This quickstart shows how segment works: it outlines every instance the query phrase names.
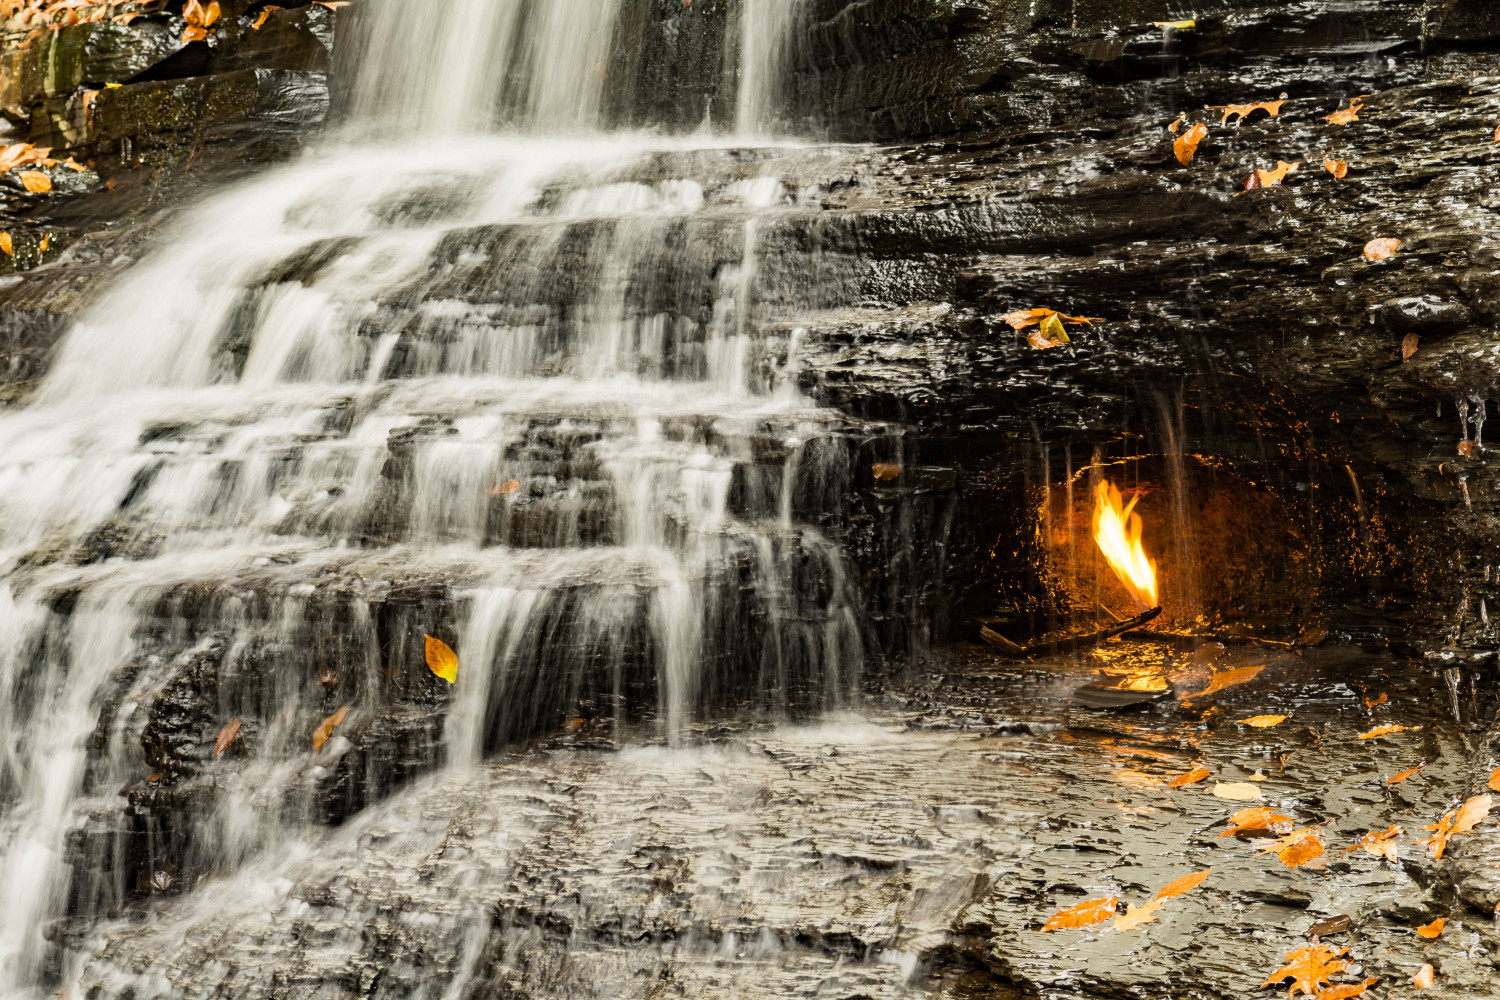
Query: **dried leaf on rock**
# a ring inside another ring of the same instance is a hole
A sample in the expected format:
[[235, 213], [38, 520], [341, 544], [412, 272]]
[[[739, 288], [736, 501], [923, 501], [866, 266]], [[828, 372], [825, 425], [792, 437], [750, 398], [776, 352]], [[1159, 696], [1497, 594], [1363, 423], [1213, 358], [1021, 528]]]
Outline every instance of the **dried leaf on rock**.
[[1419, 936], [1426, 939], [1435, 939], [1442, 933], [1447, 919], [1440, 917], [1427, 924], [1417, 927], [1416, 931]]
[[1364, 707], [1368, 710], [1380, 705], [1388, 702], [1388, 695], [1383, 692], [1376, 698], [1363, 698]]
[[1253, 679], [1265, 669], [1265, 665], [1255, 665], [1235, 668], [1215, 674], [1208, 684], [1204, 689], [1187, 695], [1184, 700], [1190, 700], [1206, 696], [1235, 685], [1241, 684]]
[[1434, 967], [1430, 964], [1424, 964], [1414, 976], [1412, 982], [1415, 988], [1420, 990], [1431, 988], [1434, 984], [1435, 980]]
[[1127, 904], [1127, 912], [1117, 915], [1113, 927], [1115, 931], [1128, 931], [1139, 927], [1154, 920], [1156, 912], [1161, 909], [1163, 902], [1159, 897], [1137, 907], [1133, 904]]
[[1277, 168], [1270, 170], [1257, 169], [1247, 177], [1242, 186], [1243, 190], [1237, 193], [1236, 196], [1260, 188], [1280, 185], [1287, 175], [1295, 172], [1301, 161], [1289, 162], [1278, 160]]
[[1369, 851], [1372, 846], [1399, 836], [1404, 832], [1402, 828], [1392, 824], [1387, 830], [1379, 833], [1372, 831], [1368, 832], [1351, 846], [1341, 849], [1345, 853], [1363, 848]]
[[241, 733], [242, 721], [240, 717], [236, 717], [223, 727], [218, 734], [215, 743], [214, 757], [216, 758], [233, 745], [235, 741], [239, 739]]
[[1034, 325], [1040, 324], [1049, 317], [1056, 316], [1063, 322], [1078, 325], [1091, 325], [1095, 322], [1103, 322], [1101, 318], [1078, 317], [1069, 316], [1048, 308], [1036, 308], [1029, 310], [1015, 311], [1004, 315], [1000, 317], [1013, 328], [1018, 331]]
[[877, 481], [889, 481], [898, 478], [904, 470], [900, 464], [890, 463], [877, 463], [872, 464], [872, 474]]
[[513, 494], [519, 490], [522, 485], [519, 480], [513, 479], [509, 479], [504, 482], [488, 489], [487, 494], [491, 496], [500, 496]]
[[1435, 831], [1432, 837], [1421, 839], [1416, 843], [1429, 845], [1430, 857], [1435, 860], [1441, 859], [1452, 836], [1470, 831], [1491, 813], [1493, 799], [1488, 793], [1469, 798], [1456, 810], [1449, 810], [1436, 824], [1423, 826], [1425, 830]]
[[252, 30], [258, 30], [263, 26], [270, 16], [273, 11], [283, 10], [281, 6], [267, 5], [260, 13], [252, 25]]
[[1193, 30], [1197, 27], [1195, 19], [1186, 19], [1188, 20], [1166, 21], [1154, 21], [1153, 26], [1167, 30], [1175, 30], [1182, 31]]
[[1316, 1000], [1345, 1000], [1362, 995], [1372, 986], [1380, 981], [1380, 977], [1370, 977], [1357, 984], [1341, 984], [1323, 989], [1316, 995]]
[[1490, 775], [1487, 785], [1488, 788], [1494, 791], [1500, 791], [1500, 767], [1497, 767]]
[[1398, 238], [1378, 238], [1368, 242], [1365, 246], [1363, 252], [1366, 259], [1372, 261], [1384, 260], [1394, 255], [1403, 241]]
[[313, 743], [315, 751], [320, 750], [331, 738], [334, 729], [346, 720], [349, 710], [349, 706], [344, 706], [324, 719], [313, 735]]
[[1310, 936], [1325, 936], [1347, 931], [1351, 923], [1350, 918], [1346, 915], [1340, 914], [1333, 917], [1322, 919], [1313, 924], [1306, 933]]
[[1290, 977], [1293, 981], [1288, 990], [1289, 996], [1296, 996], [1299, 992], [1309, 995], [1316, 995], [1325, 983], [1330, 983], [1331, 977], [1346, 970], [1350, 962], [1339, 957], [1347, 953], [1347, 949], [1337, 949], [1324, 945], [1312, 945], [1288, 953], [1283, 966], [1271, 974], [1261, 986], [1265, 987], [1280, 984]]
[[1333, 159], [1325, 156], [1324, 161], [1324, 165], [1326, 170], [1337, 179], [1342, 179], [1346, 177], [1348, 170], [1348, 165], [1346, 161]]
[[1468, 440], [1463, 440], [1458, 445], [1457, 449], [1459, 454], [1464, 457], [1471, 457], [1475, 449], [1475, 442]]
[[1057, 911], [1041, 928], [1042, 932], [1064, 929], [1081, 928], [1102, 922], [1115, 913], [1118, 899], [1115, 895], [1100, 899], [1087, 901]]
[[1416, 767], [1404, 770], [1386, 779], [1386, 784], [1391, 785], [1398, 784], [1403, 782], [1422, 770], [1425, 766], [1425, 764]]
[[14, 249], [12, 235], [8, 232], [0, 232], [0, 250], [9, 256], [14, 256]]
[[1459, 810], [1453, 824], [1452, 832], [1456, 834], [1469, 832], [1490, 814], [1494, 798], [1488, 794], [1482, 794], [1468, 799]]
[[1174, 140], [1173, 147], [1177, 159], [1184, 166], [1190, 165], [1195, 156], [1197, 147], [1208, 134], [1208, 129], [1206, 125], [1199, 123], [1194, 125]]
[[1408, 360], [1417, 353], [1420, 343], [1420, 338], [1418, 334], [1414, 333], [1408, 333], [1403, 338], [1401, 346], [1401, 350], [1403, 363]]
[[1253, 807], [1237, 811], [1229, 819], [1231, 828], [1218, 835], [1222, 837], [1240, 834], [1248, 834], [1266, 832], [1275, 832], [1293, 826], [1296, 821], [1292, 818], [1278, 813], [1271, 807]]
[[1282, 715], [1260, 715], [1240, 720], [1241, 724], [1257, 728], [1267, 728], [1275, 726], [1286, 720], [1290, 716]]
[[1309, 647], [1319, 645], [1327, 639], [1330, 633], [1326, 626], [1314, 625], [1305, 629], [1294, 642], [1297, 647]]
[[1326, 849], [1320, 834], [1314, 830], [1304, 830], [1290, 835], [1285, 839], [1290, 841], [1276, 851], [1279, 860], [1288, 867], [1296, 868], [1323, 856]]
[[1154, 899], [1161, 900], [1182, 895], [1194, 889], [1203, 882], [1214, 868], [1210, 867], [1201, 871], [1182, 876], [1168, 883], [1157, 892]]
[[1168, 126], [1168, 132], [1175, 134], [1178, 132], [1185, 121], [1185, 115], [1181, 114]]
[[1393, 724], [1387, 724], [1375, 727], [1359, 735], [1357, 739], [1366, 740], [1408, 731], [1419, 731], [1421, 726], [1411, 727]]
[[52, 191], [52, 182], [46, 174], [38, 171], [21, 171], [17, 175], [28, 192], [35, 193], [46, 193]]
[[1285, 99], [1273, 101], [1233, 105], [1207, 106], [1211, 109], [1223, 110], [1223, 117], [1220, 124], [1228, 121], [1231, 116], [1239, 116], [1241, 123], [1251, 113], [1256, 110], [1266, 110], [1270, 116], [1278, 116]]
[[432, 673], [452, 684], [456, 684], [458, 668], [458, 659], [456, 653], [444, 642], [429, 635], [425, 635], [425, 660]]
[[1262, 799], [1261, 792], [1255, 784], [1246, 782], [1216, 782], [1211, 794], [1221, 798], [1239, 801], [1250, 801]]
[[[1202, 781], [1211, 776], [1211, 772], [1208, 768], [1197, 767], [1172, 779], [1167, 783], [1169, 787], [1179, 788]], [[1497, 774], [1500, 774], [1500, 769], [1497, 769]]]
[[1358, 113], [1365, 105], [1356, 99], [1348, 107], [1323, 118], [1323, 120], [1339, 125], [1346, 125], [1358, 120]]

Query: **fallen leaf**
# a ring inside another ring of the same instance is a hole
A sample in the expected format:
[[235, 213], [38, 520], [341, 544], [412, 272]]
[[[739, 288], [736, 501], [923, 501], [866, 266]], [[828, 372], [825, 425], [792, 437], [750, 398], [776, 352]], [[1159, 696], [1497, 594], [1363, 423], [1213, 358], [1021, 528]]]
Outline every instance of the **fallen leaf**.
[[1087, 901], [1062, 909], [1052, 916], [1041, 928], [1042, 932], [1064, 929], [1071, 929], [1089, 926], [1106, 920], [1115, 913], [1118, 899], [1115, 895], [1100, 899]]
[[1302, 647], [1318, 646], [1329, 637], [1329, 629], [1325, 626], [1316, 625], [1307, 627], [1295, 641], [1295, 646]]
[[1197, 123], [1175, 139], [1173, 145], [1175, 156], [1183, 166], [1190, 165], [1195, 156], [1197, 147], [1208, 134], [1208, 127], [1201, 123]]
[[1278, 858], [1286, 867], [1296, 868], [1324, 855], [1326, 848], [1321, 836], [1317, 831], [1307, 830], [1288, 836], [1297, 838], [1277, 851]]
[[1287, 953], [1284, 965], [1276, 971], [1262, 984], [1262, 988], [1278, 984], [1289, 978], [1293, 980], [1288, 992], [1290, 996], [1295, 996], [1299, 991], [1308, 995], [1316, 995], [1323, 984], [1330, 982], [1331, 977], [1346, 970], [1350, 962], [1339, 957], [1347, 953], [1347, 948], [1337, 949], [1321, 944], [1306, 947]]
[[1435, 824], [1422, 827], [1435, 832], [1432, 837], [1421, 839], [1416, 843], [1429, 845], [1430, 857], [1434, 860], [1441, 859], [1449, 841], [1453, 835], [1469, 832], [1490, 813], [1493, 800], [1487, 793], [1469, 798], [1456, 810], [1450, 810]]
[[1431, 988], [1434, 984], [1435, 980], [1434, 969], [1431, 964], [1424, 964], [1415, 975], [1412, 981], [1415, 988], [1420, 990]]
[[0, 250], [9, 256], [14, 256], [13, 238], [9, 232], [0, 232]]
[[575, 732], [582, 728], [587, 720], [581, 717], [566, 720], [563, 724], [563, 729], [569, 732]]
[[52, 182], [46, 174], [38, 171], [21, 171], [17, 175], [26, 190], [33, 193], [45, 193], [52, 191]]
[[1493, 141], [1500, 144], [1500, 125], [1497, 125]]
[[1274, 101], [1233, 105], [1207, 106], [1211, 109], [1223, 110], [1224, 114], [1220, 124], [1227, 122], [1231, 116], [1239, 116], [1241, 123], [1251, 113], [1256, 110], [1266, 110], [1269, 115], [1274, 117], [1279, 115], [1281, 107], [1285, 103], [1285, 99]]
[[1379, 705], [1387, 703], [1388, 699], [1388, 695], [1383, 692], [1377, 697], [1372, 699], [1367, 697], [1363, 699], [1364, 706], [1367, 710], [1372, 709]]
[[1194, 889], [1203, 882], [1213, 869], [1211, 867], [1201, 871], [1182, 876], [1168, 883], [1159, 890], [1153, 898], [1158, 901], [1182, 895]]
[[1039, 334], [1055, 344], [1062, 344], [1069, 343], [1070, 339], [1058, 314], [1055, 313], [1046, 317], [1040, 325]]
[[1351, 846], [1344, 848], [1341, 852], [1345, 853], [1363, 848], [1368, 850], [1370, 846], [1397, 837], [1404, 832], [1401, 827], [1392, 824], [1386, 831], [1378, 833], [1371, 831], [1366, 834]]
[[1160, 898], [1156, 898], [1138, 907], [1132, 904], [1127, 904], [1127, 911], [1123, 914], [1117, 915], [1112, 929], [1118, 931], [1128, 931], [1139, 927], [1154, 920], [1156, 912], [1162, 907], [1163, 903]]
[[1385, 783], [1392, 785], [1403, 782], [1423, 769], [1425, 764], [1399, 772], [1395, 775], [1387, 778]]
[[315, 751], [320, 750], [331, 738], [334, 729], [345, 721], [349, 711], [349, 706], [343, 706], [334, 713], [325, 718], [313, 735], [313, 743]]
[[269, 5], [262, 9], [262, 10], [252, 26], [252, 30], [259, 30], [268, 19], [273, 11], [281, 10], [284, 8], [277, 6]]
[[1372, 986], [1380, 981], [1380, 977], [1370, 977], [1357, 984], [1342, 984], [1329, 987], [1320, 991], [1316, 996], [1316, 1000], [1345, 1000], [1362, 995]]
[[888, 481], [893, 480], [900, 476], [903, 471], [901, 464], [876, 462], [871, 465], [873, 477], [880, 481]]
[[1349, 107], [1324, 117], [1324, 120], [1339, 125], [1346, 125], [1358, 120], [1358, 113], [1365, 105], [1356, 98], [1351, 103]]
[[491, 496], [496, 496], [509, 495], [518, 491], [522, 485], [519, 480], [513, 479], [509, 479], [503, 483], [489, 488], [486, 493]]
[[1485, 793], [1468, 799], [1459, 810], [1452, 827], [1452, 833], [1456, 834], [1469, 832], [1491, 813], [1493, 797]]
[[1378, 238], [1370, 241], [1365, 245], [1363, 252], [1366, 259], [1372, 261], [1384, 260], [1394, 255], [1403, 241], [1398, 238]]
[[1267, 728], [1275, 726], [1286, 720], [1290, 716], [1282, 715], [1260, 715], [1240, 720], [1241, 724], [1257, 728]]
[[1365, 740], [1407, 731], [1419, 731], [1421, 726], [1410, 727], [1393, 724], [1387, 724], [1375, 727], [1363, 733], [1359, 734], [1358, 739]]
[[1236, 195], [1260, 188], [1280, 185], [1287, 175], [1295, 172], [1301, 161], [1289, 162], [1278, 160], [1277, 168], [1270, 170], [1257, 169], [1248, 176], [1243, 184], [1243, 190]]
[[1458, 453], [1464, 457], [1471, 457], [1475, 449], [1475, 442], [1468, 440], [1463, 440], [1458, 445]]
[[1420, 926], [1416, 928], [1417, 934], [1423, 938], [1428, 939], [1435, 939], [1442, 933], [1447, 919], [1440, 917], [1425, 925]]
[[1262, 798], [1261, 792], [1255, 784], [1246, 782], [1217, 782], [1211, 793], [1217, 797], [1231, 800], [1244, 801], [1258, 800]]
[[1247, 682], [1255, 677], [1266, 668], [1263, 664], [1236, 668], [1215, 674], [1207, 686], [1203, 689], [1186, 696], [1184, 700], [1190, 700], [1206, 696], [1229, 687]]
[[1494, 791], [1500, 791], [1500, 767], [1497, 767], [1490, 775], [1487, 785], [1488, 788]]
[[1323, 160], [1326, 171], [1338, 179], [1342, 179], [1347, 175], [1348, 169], [1348, 165], [1346, 161], [1333, 159], [1325, 156], [1324, 161]]
[[233, 745], [235, 741], [239, 739], [241, 733], [242, 721], [240, 717], [236, 717], [223, 727], [218, 734], [215, 742], [214, 759], [219, 756]]
[[1185, 114], [1179, 114], [1178, 118], [1175, 120], [1167, 127], [1169, 132], [1174, 134], [1178, 133], [1185, 120]]
[[1152, 22], [1154, 26], [1166, 30], [1177, 30], [1181, 31], [1194, 30], [1196, 27], [1196, 22], [1193, 18], [1188, 20], [1168, 21], [1165, 22], [1161, 21]]
[[[1199, 767], [1191, 770], [1172, 779], [1167, 783], [1169, 787], [1179, 788], [1202, 781], [1211, 776], [1211, 772], [1208, 768]], [[1496, 770], [1496, 775], [1500, 777], [1500, 769]]]
[[40, 253], [46, 254], [50, 246], [50, 232], [43, 235], [38, 247]]
[[1265, 832], [1276, 832], [1281, 828], [1292, 827], [1296, 821], [1291, 817], [1279, 814], [1271, 807], [1252, 807], [1235, 812], [1229, 819], [1231, 826], [1218, 837]]
[[458, 659], [456, 653], [446, 643], [429, 635], [425, 635], [425, 660], [432, 673], [452, 684], [456, 684], [458, 668]]
[[1316, 922], [1308, 929], [1307, 934], [1311, 936], [1325, 936], [1347, 931], [1351, 923], [1350, 918], [1346, 915], [1340, 914], [1333, 917], [1323, 919]]
[[1104, 322], [1101, 318], [1078, 317], [1067, 316], [1048, 308], [1037, 308], [1029, 310], [1017, 311], [1006, 314], [1000, 317], [1013, 328], [1018, 331], [1041, 323], [1050, 316], [1057, 316], [1062, 322], [1078, 325], [1091, 325], [1095, 322]]

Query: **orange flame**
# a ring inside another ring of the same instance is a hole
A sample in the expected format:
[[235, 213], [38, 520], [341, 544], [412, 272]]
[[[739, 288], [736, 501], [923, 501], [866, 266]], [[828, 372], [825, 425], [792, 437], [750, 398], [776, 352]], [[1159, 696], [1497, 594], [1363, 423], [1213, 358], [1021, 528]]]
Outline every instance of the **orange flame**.
[[1122, 507], [1122, 493], [1108, 480], [1100, 482], [1096, 490], [1093, 523], [1094, 539], [1119, 579], [1142, 606], [1149, 609], [1158, 606], [1155, 562], [1146, 556], [1141, 541], [1142, 519], [1133, 509], [1139, 497], [1134, 498]]

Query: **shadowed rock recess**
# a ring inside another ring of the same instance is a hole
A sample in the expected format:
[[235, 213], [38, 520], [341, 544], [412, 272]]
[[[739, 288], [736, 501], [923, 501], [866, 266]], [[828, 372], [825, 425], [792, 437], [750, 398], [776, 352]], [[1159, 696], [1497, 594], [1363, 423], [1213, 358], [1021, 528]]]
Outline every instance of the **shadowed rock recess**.
[[[348, 5], [226, 0], [206, 39], [187, 42], [180, 0], [130, 0], [93, 23], [5, 23], [0, 68], [4, 143], [50, 147], [49, 192], [0, 173], [0, 685], [0, 998], [861, 998], [1217, 1000], [1248, 996], [1311, 934], [1351, 953], [1341, 983], [1383, 977], [1367, 996], [1406, 997], [1419, 966], [1436, 967], [1435, 996], [1495, 996], [1500, 833], [1492, 817], [1437, 859], [1414, 841], [1500, 767], [1496, 733], [1500, 495], [1485, 419], [1500, 390], [1500, 4], [1486, 0], [691, 0], [353, 0]], [[1162, 578], [1162, 628], [1199, 638], [1128, 642], [1022, 664], [974, 643], [983, 625], [1019, 642], [1090, 631], [1130, 604], [1089, 537], [1092, 486], [1104, 476], [1134, 495]], [[1324, 867], [1288, 867], [1226, 829], [1214, 782], [1241, 783], [1329, 844]], [[1112, 895], [1139, 906], [1169, 880], [1212, 867], [1210, 878], [1138, 929], [1039, 930], [1060, 907]], [[1062, 345], [1038, 350], [1004, 316], [1042, 306], [1089, 319]], [[1084, 708], [1078, 687], [1145, 676], [1162, 684], [1123, 711]], [[423, 662], [428, 635], [457, 649], [460, 680], [450, 687]], [[1398, 859], [1339, 849], [1393, 825], [1403, 828]], [[1173, 141], [1200, 121], [1207, 132], [1185, 166]], [[1215, 777], [1173, 790], [1166, 780], [1200, 765]], [[1281, 162], [1297, 168], [1271, 187], [1246, 182]], [[1236, 721], [1267, 712], [1290, 717], [1267, 730]], [[1388, 259], [1363, 253], [1379, 237], [1402, 241]], [[1435, 941], [1411, 930], [1440, 916], [1449, 924]]]

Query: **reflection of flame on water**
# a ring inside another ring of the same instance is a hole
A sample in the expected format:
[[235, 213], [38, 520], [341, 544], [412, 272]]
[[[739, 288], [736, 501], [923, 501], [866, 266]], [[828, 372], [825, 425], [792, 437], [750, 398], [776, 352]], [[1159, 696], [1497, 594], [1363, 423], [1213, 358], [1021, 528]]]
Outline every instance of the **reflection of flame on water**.
[[1096, 488], [1093, 527], [1094, 539], [1118, 578], [1144, 608], [1158, 607], [1155, 562], [1147, 557], [1141, 543], [1142, 519], [1133, 509], [1139, 497], [1133, 498], [1128, 505], [1122, 505], [1122, 495], [1113, 484], [1105, 479]]

